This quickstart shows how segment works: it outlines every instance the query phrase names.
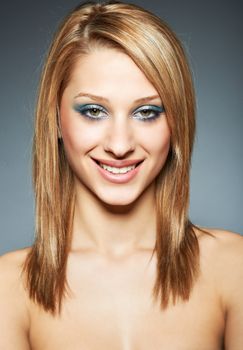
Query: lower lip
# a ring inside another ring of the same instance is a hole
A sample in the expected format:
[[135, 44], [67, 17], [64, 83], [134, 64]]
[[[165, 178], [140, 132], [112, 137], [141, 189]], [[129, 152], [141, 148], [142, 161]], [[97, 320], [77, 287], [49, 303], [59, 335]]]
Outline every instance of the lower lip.
[[104, 179], [105, 179], [113, 183], [122, 184], [126, 183], [132, 180], [138, 173], [142, 164], [143, 163], [141, 163], [136, 167], [132, 170], [128, 171], [127, 173], [121, 174], [114, 174], [106, 170], [101, 167], [94, 161], [95, 164], [98, 170]]

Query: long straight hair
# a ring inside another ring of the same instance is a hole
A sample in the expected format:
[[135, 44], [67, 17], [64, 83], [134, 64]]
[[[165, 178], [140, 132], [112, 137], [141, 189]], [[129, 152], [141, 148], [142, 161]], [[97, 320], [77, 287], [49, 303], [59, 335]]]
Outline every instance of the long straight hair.
[[86, 2], [76, 8], [68, 15], [60, 26], [54, 38], [43, 70], [39, 89], [33, 145], [33, 182], [36, 204], [36, 227], [35, 240], [23, 266], [23, 272], [26, 272], [26, 286], [30, 298], [38, 304], [46, 311], [53, 314], [60, 313], [63, 299], [70, 291], [66, 277], [67, 260], [71, 242], [75, 197], [72, 172], [66, 158], [62, 141], [58, 136], [58, 111], [63, 92], [69, 82], [75, 62], [83, 55], [89, 54], [95, 48], [110, 48], [119, 50], [130, 56], [156, 89], [162, 100], [171, 132], [171, 147], [165, 164], [156, 179], [155, 194], [157, 222], [157, 231], [156, 242], [153, 253], [157, 254], [157, 271], [156, 280], [152, 291], [154, 299], [159, 300], [161, 309], [166, 308], [171, 301], [188, 300], [194, 284], [199, 274], [199, 246], [193, 225], [188, 218], [189, 196], [189, 175], [195, 128], [195, 103], [192, 79], [183, 47], [173, 32], [160, 18], [138, 6], [115, 1], [98, 3]]

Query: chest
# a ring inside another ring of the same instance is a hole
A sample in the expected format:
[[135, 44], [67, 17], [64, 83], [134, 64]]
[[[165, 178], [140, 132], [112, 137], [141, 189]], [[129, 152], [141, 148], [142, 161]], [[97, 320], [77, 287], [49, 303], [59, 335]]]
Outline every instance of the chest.
[[65, 299], [60, 317], [55, 318], [46, 313], [32, 309], [30, 339], [33, 350], [63, 350], [105, 350], [109, 349], [118, 350], [176, 349], [181, 350], [221, 350], [223, 327], [223, 317], [213, 285], [205, 276], [201, 276], [196, 284], [189, 301], [185, 303], [181, 302], [162, 311], [152, 297], [152, 289], [155, 279], [155, 260], [148, 265], [143, 259], [136, 259], [136, 263], [131, 262], [122, 264], [109, 265], [105, 263], [82, 264], [82, 268], [75, 268], [75, 264], [68, 268], [68, 282], [71, 288], [72, 295]]

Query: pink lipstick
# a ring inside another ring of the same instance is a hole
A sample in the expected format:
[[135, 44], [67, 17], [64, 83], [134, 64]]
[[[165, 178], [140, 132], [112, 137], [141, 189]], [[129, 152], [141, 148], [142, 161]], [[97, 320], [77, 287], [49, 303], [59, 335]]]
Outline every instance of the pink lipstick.
[[[97, 169], [103, 178], [113, 183], [120, 184], [126, 183], [132, 180], [138, 173], [141, 167], [143, 160], [139, 159], [127, 160], [112, 160], [96, 159], [92, 158]], [[128, 168], [130, 167], [131, 169]]]

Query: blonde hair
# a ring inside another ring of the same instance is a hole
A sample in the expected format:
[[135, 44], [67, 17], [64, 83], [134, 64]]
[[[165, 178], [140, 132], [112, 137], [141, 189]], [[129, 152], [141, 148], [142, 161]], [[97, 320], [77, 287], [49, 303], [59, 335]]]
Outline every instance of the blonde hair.
[[154, 299], [159, 298], [161, 308], [167, 307], [172, 297], [173, 304], [179, 299], [188, 300], [199, 271], [199, 247], [193, 224], [188, 220], [189, 192], [189, 174], [195, 129], [195, 106], [193, 85], [190, 72], [182, 46], [171, 29], [156, 16], [138, 6], [119, 2], [106, 2], [100, 3], [88, 2], [80, 5], [69, 14], [58, 30], [51, 46], [42, 75], [36, 112], [36, 120], [33, 147], [33, 180], [36, 203], [36, 237], [23, 267], [23, 272], [26, 272], [26, 282], [30, 298], [36, 302], [46, 311], [55, 314], [57, 309], [60, 313], [63, 298], [68, 291], [66, 272], [67, 259], [70, 247], [75, 197], [72, 172], [66, 159], [62, 142], [58, 138], [58, 127], [57, 114], [63, 92], [69, 81], [74, 63], [81, 55], [90, 53], [95, 47], [105, 47], [118, 49], [129, 55], [158, 91], [166, 111], [166, 115], [171, 132], [171, 148], [165, 165], [156, 179], [156, 192], [157, 236], [154, 251], [157, 255], [157, 274], [153, 292]]

